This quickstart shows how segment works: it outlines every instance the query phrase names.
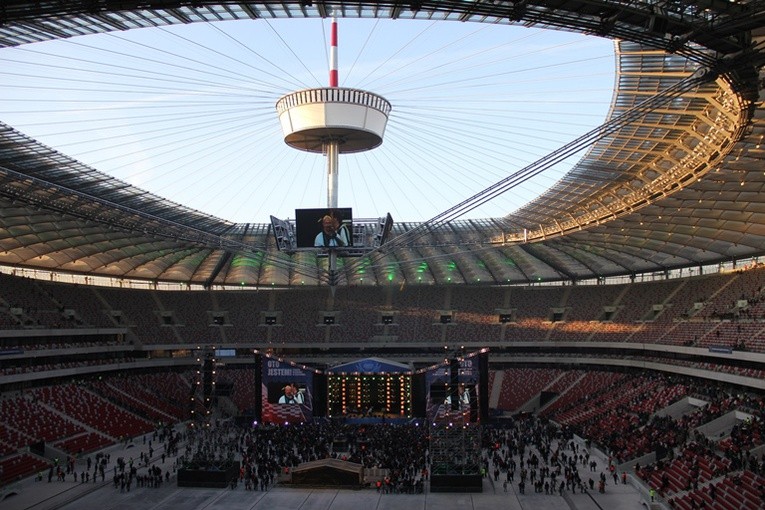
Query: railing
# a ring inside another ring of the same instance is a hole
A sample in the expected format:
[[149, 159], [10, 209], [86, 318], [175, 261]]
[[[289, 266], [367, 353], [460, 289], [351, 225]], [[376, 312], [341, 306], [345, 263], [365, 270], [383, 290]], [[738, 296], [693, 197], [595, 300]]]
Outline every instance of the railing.
[[294, 92], [281, 97], [276, 104], [277, 111], [280, 115], [285, 111], [291, 108], [308, 104], [319, 103], [345, 103], [364, 106], [377, 110], [383, 113], [387, 116], [391, 110], [391, 104], [387, 100], [380, 96], [369, 92], [357, 89], [330, 87], [332, 88], [321, 88], [307, 89]]

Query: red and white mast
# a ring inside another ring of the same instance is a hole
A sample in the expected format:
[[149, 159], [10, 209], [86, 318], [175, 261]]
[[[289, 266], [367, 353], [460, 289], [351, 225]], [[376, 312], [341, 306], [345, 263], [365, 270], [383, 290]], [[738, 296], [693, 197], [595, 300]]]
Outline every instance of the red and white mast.
[[[338, 170], [339, 140], [335, 138], [331, 138], [325, 142], [325, 150], [327, 158], [327, 172], [328, 176], [327, 187], [327, 206], [335, 210], [338, 206], [338, 196], [337, 192], [338, 184]], [[338, 88], [337, 48], [338, 44], [337, 21], [333, 15], [331, 23], [330, 58], [329, 85], [332, 88]]]
[[338, 87], [338, 78], [337, 55], [338, 40], [337, 33], [337, 19], [333, 16], [331, 24], [330, 59], [329, 84], [330, 87]]
[[[327, 204], [330, 209], [335, 210], [338, 206], [338, 178], [339, 156], [339, 139], [333, 138], [324, 143], [327, 160]], [[338, 82], [337, 48], [338, 44], [337, 23], [336, 17], [333, 15], [331, 23], [330, 58], [329, 83], [330, 88], [338, 88]], [[337, 266], [337, 253], [331, 251], [329, 255], [329, 270], [332, 278], [335, 274]], [[334, 292], [334, 286], [332, 288]]]

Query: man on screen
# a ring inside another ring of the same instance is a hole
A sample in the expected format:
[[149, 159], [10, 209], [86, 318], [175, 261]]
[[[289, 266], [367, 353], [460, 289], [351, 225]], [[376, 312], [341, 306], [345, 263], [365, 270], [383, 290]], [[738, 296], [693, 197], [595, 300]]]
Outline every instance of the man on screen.
[[279, 399], [278, 403], [283, 404], [303, 404], [304, 400], [303, 393], [299, 391], [295, 383], [290, 383], [285, 385], [283, 389], [283, 395]]
[[341, 224], [340, 220], [334, 213], [330, 212], [320, 219], [322, 226], [322, 231], [318, 233], [315, 239], [314, 246], [319, 247], [346, 247], [351, 245], [348, 230], [346, 226]]
[[459, 402], [461, 406], [470, 406], [470, 394], [468, 388], [463, 384], [458, 385], [458, 392]]
[[[461, 382], [457, 388], [457, 400], [460, 408], [469, 407], [470, 403], [470, 396], [469, 389]], [[447, 406], [451, 406], [452, 400], [451, 395], [447, 395], [445, 399], [445, 403]]]

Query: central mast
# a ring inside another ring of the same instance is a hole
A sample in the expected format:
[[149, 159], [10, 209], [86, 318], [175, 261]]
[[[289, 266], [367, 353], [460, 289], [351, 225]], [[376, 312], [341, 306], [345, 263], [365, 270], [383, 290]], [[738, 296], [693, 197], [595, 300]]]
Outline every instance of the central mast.
[[[338, 171], [340, 154], [366, 151], [381, 145], [391, 106], [385, 98], [367, 91], [339, 87], [337, 56], [338, 42], [337, 19], [333, 16], [331, 26], [329, 87], [296, 91], [281, 97], [277, 102], [276, 106], [285, 141], [289, 146], [304, 151], [324, 154], [327, 159], [327, 207], [331, 212], [338, 209]], [[332, 287], [337, 283], [337, 256], [343, 253], [343, 248], [328, 247], [329, 267], [329, 282]]]
[[[324, 150], [327, 160], [327, 205], [329, 209], [334, 210], [338, 208], [338, 178], [339, 156], [339, 140], [337, 137], [329, 136], [324, 144]], [[338, 89], [337, 49], [338, 44], [337, 31], [337, 19], [333, 16], [331, 23], [329, 84], [330, 88]], [[329, 258], [330, 284], [336, 280], [337, 256], [337, 252], [330, 249]]]

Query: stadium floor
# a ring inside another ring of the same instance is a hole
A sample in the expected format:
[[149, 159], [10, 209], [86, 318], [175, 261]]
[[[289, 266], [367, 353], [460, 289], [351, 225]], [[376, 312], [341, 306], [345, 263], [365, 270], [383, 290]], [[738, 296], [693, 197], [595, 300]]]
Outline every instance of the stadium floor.
[[[647, 507], [638, 489], [630, 483], [615, 485], [608, 483], [605, 493], [577, 494], [565, 493], [563, 497], [533, 493], [519, 494], [517, 484], [508, 484], [508, 493], [504, 492], [502, 482], [483, 478], [483, 493], [430, 493], [427, 486], [424, 494], [381, 494], [373, 489], [350, 490], [293, 488], [276, 485], [267, 491], [246, 491], [241, 483], [237, 489], [216, 489], [178, 488], [174, 476], [160, 488], [135, 487], [129, 492], [121, 492], [111, 484], [111, 471], [107, 470], [106, 482], [78, 484], [70, 479], [66, 481], [36, 481], [33, 477], [22, 480], [11, 486], [15, 493], [0, 500], [0, 510], [336, 510], [573, 510], [639, 510]], [[138, 458], [145, 445], [118, 445], [106, 450], [112, 457]], [[164, 466], [156, 456], [153, 462], [164, 470], [171, 468], [174, 459], [168, 457]], [[85, 459], [79, 459], [76, 466], [79, 471], [85, 470]], [[585, 480], [593, 474], [581, 467], [580, 474]], [[606, 463], [604, 459], [597, 459], [600, 467], [604, 467]]]
[[45, 481], [28, 487], [32, 496], [22, 493], [0, 502], [2, 510], [137, 510], [300, 510], [437, 510], [497, 510], [637, 510], [645, 507], [635, 489], [630, 486], [609, 487], [606, 494], [568, 494], [564, 497], [533, 494], [518, 495], [515, 489], [505, 494], [500, 486], [495, 490], [488, 480], [484, 480], [484, 492], [479, 494], [428, 493], [417, 495], [379, 494], [374, 490], [303, 489], [275, 487], [265, 492], [255, 492], [242, 490], [177, 488], [173, 483], [163, 488], [135, 488], [128, 493], [121, 493], [108, 483], [89, 493], [75, 492], [51, 494]]

